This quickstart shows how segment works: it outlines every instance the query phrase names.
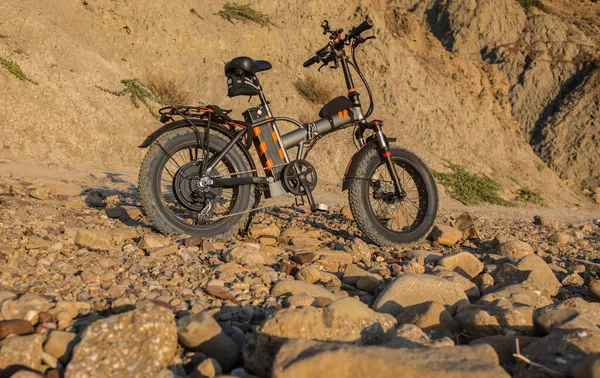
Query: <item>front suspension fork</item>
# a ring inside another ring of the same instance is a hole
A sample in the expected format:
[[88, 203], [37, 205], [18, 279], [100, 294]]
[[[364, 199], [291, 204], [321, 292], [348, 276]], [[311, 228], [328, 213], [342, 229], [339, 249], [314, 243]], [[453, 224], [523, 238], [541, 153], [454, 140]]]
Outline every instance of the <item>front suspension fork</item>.
[[371, 127], [375, 134], [377, 141], [379, 145], [379, 152], [387, 167], [394, 186], [396, 195], [400, 198], [403, 198], [407, 195], [403, 188], [394, 164], [391, 157], [391, 153], [387, 139], [382, 130], [383, 121], [373, 121]]

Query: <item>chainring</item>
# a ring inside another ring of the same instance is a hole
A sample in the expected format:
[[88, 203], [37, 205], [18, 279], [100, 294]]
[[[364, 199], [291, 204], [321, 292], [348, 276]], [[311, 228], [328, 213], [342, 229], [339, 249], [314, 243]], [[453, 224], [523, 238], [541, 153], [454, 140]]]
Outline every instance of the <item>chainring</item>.
[[[305, 195], [309, 192], [312, 192], [315, 188], [317, 184], [317, 174], [314, 166], [305, 160], [300, 159], [291, 162], [284, 167], [281, 174], [283, 185], [287, 191], [295, 195]], [[303, 178], [306, 185], [303, 185], [301, 178]]]
[[[187, 209], [195, 211], [201, 211], [205, 208], [207, 204], [220, 196], [222, 192], [222, 188], [218, 187], [201, 187], [200, 182], [200, 166], [201, 162], [195, 161], [191, 161], [179, 168], [173, 178], [173, 192], [178, 202]], [[217, 172], [211, 171], [207, 176], [213, 177], [218, 176]]]

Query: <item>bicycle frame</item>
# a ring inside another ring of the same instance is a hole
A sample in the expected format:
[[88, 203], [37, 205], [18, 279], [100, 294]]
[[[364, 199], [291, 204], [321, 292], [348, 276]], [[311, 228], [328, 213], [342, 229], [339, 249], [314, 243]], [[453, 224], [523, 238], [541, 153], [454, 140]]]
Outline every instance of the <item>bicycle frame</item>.
[[[254, 131], [253, 140], [260, 158], [267, 153], [262, 165], [268, 176], [258, 178], [255, 174], [251, 177], [209, 178], [210, 184], [215, 187], [229, 187], [252, 184], [267, 184], [269, 190], [265, 193], [269, 198], [287, 193], [276, 169], [291, 162], [289, 150], [297, 147], [296, 160], [305, 159], [318, 140], [326, 135], [353, 125], [357, 126], [354, 136], [361, 148], [365, 146], [367, 142], [374, 141], [392, 174], [396, 191], [400, 196], [404, 193], [390, 157], [388, 140], [382, 131], [383, 122], [379, 121], [368, 122], [367, 118], [372, 110], [372, 97], [367, 83], [362, 73], [358, 68], [354, 54], [356, 46], [352, 46], [352, 53], [353, 63], [349, 63], [349, 58], [343, 49], [336, 51], [335, 60], [340, 61], [344, 76], [350, 107], [339, 110], [336, 115], [326, 117], [310, 123], [303, 124], [293, 118], [282, 116], [273, 116], [270, 106], [257, 77], [252, 78], [259, 89], [260, 108], [265, 110], [267, 118], [254, 122], [248, 122], [232, 120], [226, 124], [244, 127], [235, 132], [223, 150], [202, 164], [202, 172], [211, 172], [218, 163], [236, 144], [241, 145], [240, 141], [248, 132], [247, 127]], [[364, 83], [371, 98], [371, 105], [366, 116], [363, 112], [359, 94], [356, 90], [350, 69], [351, 64], [355, 69]], [[270, 151], [261, 144], [257, 143], [259, 134], [256, 129], [268, 124], [273, 132], [269, 132], [277, 146], [277, 151]], [[146, 147], [152, 142], [156, 141], [158, 137], [172, 128], [166, 125], [150, 136], [140, 147]], [[288, 122], [294, 124], [298, 128], [290, 132], [282, 135], [276, 122]], [[171, 112], [167, 119], [173, 119], [172, 115], [182, 116], [195, 131], [199, 135], [196, 125], [174, 107], [176, 113]], [[281, 165], [274, 165], [268, 154], [277, 153], [282, 161]], [[349, 179], [354, 181], [353, 173], [353, 163], [352, 159], [346, 171], [346, 176], [350, 175]], [[368, 129], [373, 130], [373, 135], [365, 140], [364, 132]], [[210, 111], [208, 117], [207, 136], [211, 127]]]

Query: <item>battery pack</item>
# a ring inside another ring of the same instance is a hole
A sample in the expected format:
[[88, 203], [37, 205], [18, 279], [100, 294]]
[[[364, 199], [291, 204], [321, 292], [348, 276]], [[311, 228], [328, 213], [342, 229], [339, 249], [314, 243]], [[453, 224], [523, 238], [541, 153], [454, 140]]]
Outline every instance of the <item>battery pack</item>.
[[[267, 176], [272, 177], [276, 180], [279, 180], [283, 166], [285, 162], [284, 153], [279, 144], [276, 132], [274, 130], [270, 122], [264, 125], [253, 127], [252, 131], [254, 135], [254, 143], [256, 148], [262, 165]], [[258, 107], [247, 109], [243, 114], [246, 121], [253, 124], [269, 118], [269, 116], [264, 108]]]

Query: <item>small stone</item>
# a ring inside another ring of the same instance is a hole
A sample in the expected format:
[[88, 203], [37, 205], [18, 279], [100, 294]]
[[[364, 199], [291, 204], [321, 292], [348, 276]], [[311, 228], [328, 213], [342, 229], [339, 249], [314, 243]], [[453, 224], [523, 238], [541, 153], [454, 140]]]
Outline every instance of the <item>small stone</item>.
[[379, 286], [380, 280], [372, 276], [368, 275], [369, 276], [363, 276], [359, 277], [358, 282], [357, 280], [356, 286], [359, 290], [363, 290], [368, 292], [372, 294], [376, 291]]
[[147, 251], [149, 256], [155, 258], [163, 258], [169, 255], [174, 254], [178, 252], [178, 245], [176, 244], [172, 244], [170, 245], [153, 248], [147, 248], [146, 251]]
[[288, 306], [301, 307], [305, 307], [314, 305], [315, 299], [316, 298], [303, 294], [300, 295], [293, 295], [286, 298], [286, 303], [287, 301]]
[[318, 246], [321, 242], [317, 239], [309, 237], [303, 236], [297, 236], [292, 238], [291, 237], [290, 243], [292, 246], [300, 248], [309, 248]]
[[47, 187], [43, 186], [34, 189], [29, 192], [30, 196], [37, 199], [41, 200], [45, 200], [49, 198], [50, 191]]
[[200, 374], [201, 377], [207, 377], [211, 378], [222, 374], [222, 369], [219, 363], [216, 359], [209, 357], [200, 363], [196, 371]]
[[559, 232], [551, 235], [548, 239], [550, 242], [558, 244], [568, 244], [571, 238], [569, 234], [563, 232]]
[[183, 245], [187, 247], [197, 246], [201, 246], [204, 240], [204, 239], [198, 236], [194, 236], [190, 237], [183, 239]]
[[257, 249], [240, 246], [241, 247], [236, 247], [229, 251], [226, 256], [226, 260], [230, 262], [235, 262], [244, 265], [263, 265], [265, 262], [265, 258], [263, 254]]
[[6, 337], [11, 334], [20, 335], [25, 335], [33, 332], [33, 326], [29, 321], [17, 319], [10, 320], [0, 321], [0, 341]]
[[316, 256], [316, 254], [312, 253], [308, 252], [310, 253], [299, 253], [292, 256], [291, 260], [300, 265], [302, 265], [310, 263], [315, 260]]
[[343, 282], [350, 285], [356, 285], [359, 279], [364, 276], [368, 276], [371, 274], [354, 264], [351, 264], [347, 266], [342, 279]]
[[44, 351], [52, 356], [56, 358], [65, 364], [70, 360], [72, 353], [73, 349], [76, 344], [76, 334], [57, 330], [55, 330], [50, 332], [48, 336], [44, 345]]
[[430, 301], [405, 308], [396, 318], [399, 325], [406, 324], [406, 323], [415, 325], [426, 332], [438, 332], [449, 331], [454, 334], [458, 332], [458, 326], [444, 306], [435, 302]]
[[162, 235], [151, 233], [143, 236], [141, 240], [139, 241], [138, 246], [139, 248], [144, 250], [162, 247], [167, 246], [172, 243], [170, 239]]
[[431, 239], [437, 242], [442, 245], [447, 246], [451, 246], [456, 244], [462, 239], [463, 235], [461, 231], [453, 227], [445, 225], [435, 225], [430, 235]]
[[209, 312], [203, 312], [201, 313], [192, 315], [181, 318], [177, 322], [177, 331], [180, 343], [187, 348], [201, 352], [216, 359], [226, 372], [237, 366], [240, 356], [240, 352], [236, 344], [225, 333]]
[[546, 228], [550, 229], [555, 230], [559, 228], [558, 223], [556, 220], [546, 217], [540, 216], [535, 216], [534, 219], [534, 223], [542, 228]]
[[577, 273], [572, 273], [564, 278], [560, 283], [564, 286], [582, 286], [584, 283], [584, 279]]
[[461, 252], [453, 254], [447, 255], [438, 260], [438, 264], [448, 270], [457, 272], [458, 273], [469, 279], [473, 278], [483, 271], [483, 263], [478, 260], [474, 255], [468, 252]]
[[349, 206], [345, 206], [341, 208], [340, 213], [342, 216], [350, 220], [354, 220], [354, 217]]
[[320, 273], [319, 269], [314, 266], [306, 266], [302, 268], [296, 273], [296, 279], [300, 281], [308, 284], [312, 284], [320, 280]]
[[74, 241], [76, 245], [94, 250], [111, 250], [116, 248], [109, 233], [105, 231], [101, 230], [92, 230], [80, 229], [76, 231]]
[[533, 249], [528, 243], [518, 240], [512, 240], [514, 241], [509, 241], [500, 245], [497, 250], [497, 254], [506, 257], [510, 257], [516, 261], [526, 256], [534, 253]]
[[275, 225], [253, 225], [249, 230], [249, 235], [256, 239], [263, 237], [275, 238], [276, 239], [280, 236], [281, 230]]

